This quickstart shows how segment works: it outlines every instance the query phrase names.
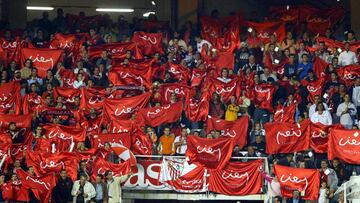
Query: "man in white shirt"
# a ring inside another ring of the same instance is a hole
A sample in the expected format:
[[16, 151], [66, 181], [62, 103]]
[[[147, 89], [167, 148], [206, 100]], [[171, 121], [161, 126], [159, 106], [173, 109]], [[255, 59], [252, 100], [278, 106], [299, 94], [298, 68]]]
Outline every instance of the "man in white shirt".
[[347, 93], [344, 97], [344, 102], [339, 105], [337, 109], [336, 115], [340, 117], [340, 122], [344, 127], [348, 129], [352, 129], [353, 123], [354, 125], [353, 118], [357, 112], [356, 108], [354, 104], [350, 102], [350, 97]]
[[122, 183], [126, 182], [130, 175], [130, 174], [118, 177], [113, 177], [113, 175], [112, 171], [106, 171], [105, 173], [106, 181], [108, 192], [108, 203], [121, 203], [122, 201], [121, 187], [121, 183]]
[[182, 128], [181, 133], [181, 135], [176, 137], [174, 141], [174, 143], [176, 150], [176, 154], [179, 155], [184, 155], [187, 149], [187, 141], [188, 129], [186, 128]]
[[324, 107], [322, 103], [318, 103], [317, 106], [315, 113], [313, 113], [310, 117], [311, 122], [314, 123], [320, 123], [327, 126], [330, 125], [332, 125], [332, 118], [330, 112], [326, 110], [324, 110]]
[[355, 82], [354, 87], [352, 89], [352, 101], [356, 107], [357, 108], [359, 109], [360, 107], [360, 77], [358, 77]]
[[[320, 96], [316, 95], [314, 98], [314, 103], [310, 106], [309, 111], [309, 118], [311, 117], [314, 112], [315, 114], [317, 104], [321, 102]], [[324, 105], [325, 110], [328, 110], [328, 106], [327, 104], [323, 102], [323, 107]]]
[[339, 64], [340, 66], [344, 66], [348, 65], [355, 64], [358, 62], [355, 52], [350, 51], [350, 46], [349, 42], [345, 42], [345, 51], [341, 52], [339, 56]]

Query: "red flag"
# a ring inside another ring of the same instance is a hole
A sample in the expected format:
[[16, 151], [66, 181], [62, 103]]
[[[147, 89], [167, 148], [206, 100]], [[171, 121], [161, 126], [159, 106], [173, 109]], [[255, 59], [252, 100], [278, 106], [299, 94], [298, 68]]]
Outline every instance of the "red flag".
[[16, 173], [21, 181], [23, 186], [24, 187], [30, 189], [31, 189], [35, 196], [38, 200], [43, 203], [47, 203], [51, 201], [51, 196], [52, 190], [56, 185], [56, 176], [53, 174], [49, 174], [39, 177], [34, 177], [28, 174], [24, 171], [20, 169], [16, 171]]
[[132, 132], [135, 125], [138, 125], [138, 123], [136, 123], [136, 120], [111, 120], [111, 121], [108, 128], [108, 132], [116, 134], [117, 133]]
[[22, 105], [21, 102], [20, 87], [20, 83], [18, 82], [8, 82], [10, 83], [1, 84], [0, 89], [0, 114], [6, 114], [11, 110], [15, 110], [16, 115], [20, 114]]
[[35, 112], [38, 109], [45, 106], [44, 102], [42, 98], [42, 97], [35, 93], [29, 93], [31, 94], [26, 94], [23, 99], [23, 113], [26, 114], [31, 114]]
[[200, 86], [207, 74], [208, 73], [204, 70], [201, 70], [196, 68], [192, 70], [191, 85], [191, 87], [195, 87]]
[[224, 138], [210, 139], [202, 138], [194, 136], [188, 136], [187, 141], [187, 150], [185, 155], [189, 160], [190, 163], [198, 163], [209, 169], [220, 169], [224, 168], [229, 161], [230, 160], [234, 144], [233, 138]]
[[100, 58], [103, 51], [108, 51], [108, 52], [112, 58], [113, 59], [117, 58], [120, 59], [124, 59], [126, 56], [126, 52], [129, 51], [133, 52], [133, 56], [137, 59], [139, 59], [143, 58], [143, 57], [136, 43], [130, 42], [126, 42], [124, 43], [115, 43], [100, 45], [92, 47], [89, 47], [89, 57], [92, 59]]
[[80, 51], [80, 46], [81, 48], [83, 40], [78, 40], [76, 36], [71, 34], [67, 35], [66, 35], [58, 33], [54, 35], [54, 37], [50, 43], [50, 44], [49, 48], [54, 49], [60, 49], [64, 50], [67, 54], [68, 56], [73, 57], [74, 60], [77, 56], [78, 56]]
[[317, 200], [319, 192], [320, 186], [320, 172], [316, 169], [312, 169], [294, 168], [278, 165], [274, 165], [274, 171], [279, 181], [281, 188], [281, 192], [283, 197], [291, 198], [295, 190], [301, 192], [301, 199], [306, 200]]
[[18, 129], [19, 128], [30, 128], [31, 126], [32, 119], [32, 115], [31, 114], [19, 115], [1, 114], [0, 115], [0, 128], [3, 129], [7, 129], [10, 122], [15, 122]]
[[164, 156], [161, 166], [159, 177], [159, 182], [164, 183], [168, 187], [175, 191], [187, 193], [206, 192], [207, 190], [207, 170], [203, 167], [199, 165], [193, 164], [188, 164], [185, 159], [165, 157]]
[[161, 68], [164, 72], [162, 78], [163, 80], [165, 75], [165, 71], [169, 73], [173, 78], [186, 85], [189, 80], [191, 76], [190, 71], [187, 67], [184, 67], [180, 64], [176, 64], [168, 62], [168, 63], [163, 64]]
[[329, 136], [328, 147], [328, 156], [329, 160], [333, 160], [334, 158], [338, 158], [349, 164], [360, 164], [360, 159], [358, 158], [358, 154], [360, 153], [359, 149], [360, 141], [359, 137], [360, 133], [360, 130], [348, 130], [336, 129], [332, 129], [330, 132]]
[[12, 61], [17, 61], [15, 62], [19, 63], [19, 56], [20, 52], [21, 44], [20, 38], [17, 37], [14, 41], [10, 42], [3, 38], [0, 39], [0, 43], [2, 48], [6, 53], [6, 62], [9, 63]]
[[105, 143], [109, 143], [111, 145], [115, 145], [117, 144], [122, 145], [128, 148], [132, 147], [131, 146], [131, 138], [130, 133], [118, 133], [114, 134], [97, 134], [93, 136], [93, 145], [95, 148], [99, 148], [103, 147]]
[[19, 180], [15, 181], [12, 181], [7, 184], [11, 184], [10, 188], [11, 188], [12, 191], [9, 193], [7, 194], [10, 195], [11, 193], [10, 202], [16, 201], [14, 202], [28, 202], [30, 199], [28, 189], [23, 186], [21, 181]]
[[61, 78], [63, 85], [63, 87], [68, 87], [73, 88], [73, 84], [76, 79], [76, 76], [72, 70], [66, 69], [65, 70], [64, 68], [60, 70], [59, 74]]
[[360, 65], [347, 65], [349, 66], [342, 67], [338, 69], [337, 70], [338, 75], [340, 80], [345, 83], [345, 84], [347, 87], [351, 87], [354, 83], [356, 78], [359, 77], [360, 77]]
[[110, 121], [116, 119], [129, 119], [133, 113], [139, 109], [144, 107], [147, 105], [151, 95], [151, 93], [144, 93], [140, 95], [132, 97], [128, 97], [120, 99], [106, 99], [104, 102], [104, 118], [108, 121]]
[[257, 31], [258, 36], [263, 42], [264, 43], [269, 43], [270, 41], [270, 36], [274, 33], [277, 37], [278, 42], [284, 41], [286, 33], [285, 30], [285, 23], [283, 22], [265, 22], [259, 23], [247, 21], [247, 26], [253, 29], [256, 29]]
[[277, 107], [276, 112], [274, 114], [274, 121], [277, 122], [281, 122], [294, 123], [294, 120], [296, 108], [296, 104], [294, 103], [289, 106], [284, 106], [279, 104]]
[[201, 22], [201, 34], [202, 38], [208, 41], [213, 45], [215, 46], [216, 45], [217, 37], [218, 39], [221, 35], [221, 27], [218, 21], [208, 16], [204, 16], [200, 18]]
[[262, 180], [261, 175], [259, 169], [262, 165], [262, 160], [255, 160], [257, 161], [246, 162], [248, 163], [234, 162], [230, 162], [224, 169], [220, 170], [214, 170], [210, 171], [209, 184], [209, 190], [217, 193], [229, 195], [237, 195], [241, 196], [246, 195], [257, 194], [261, 192], [262, 186]]
[[129, 66], [131, 67], [114, 67], [109, 71], [108, 78], [111, 83], [116, 86], [136, 86], [145, 87], [150, 90], [152, 83], [153, 71], [152, 67], [149, 66], [145, 68], [141, 67], [142, 68], [135, 67]]
[[247, 142], [248, 128], [249, 119], [248, 116], [245, 116], [240, 118], [235, 121], [228, 121], [216, 118], [213, 118], [209, 115], [206, 124], [206, 130], [208, 134], [211, 130], [214, 130], [221, 131], [221, 135], [225, 137], [229, 137], [233, 139], [234, 139], [234, 144], [239, 146], [240, 150], [241, 149], [245, 146]]
[[254, 90], [253, 88], [254, 94], [254, 99], [253, 101], [256, 107], [268, 110], [268, 111], [273, 112], [274, 110], [272, 106], [272, 100], [275, 90], [275, 86], [267, 84], [261, 84], [259, 85], [255, 85]]
[[193, 89], [190, 87], [186, 85], [171, 83], [165, 83], [160, 87], [160, 91], [159, 91], [162, 96], [162, 104], [169, 104], [170, 102], [170, 98], [173, 93], [177, 96], [177, 101], [181, 101], [183, 97], [184, 98], [192, 97], [194, 94], [195, 93]]
[[72, 88], [56, 87], [54, 89], [54, 98], [57, 99], [57, 97], [61, 96], [65, 102], [69, 104], [70, 103], [74, 103], [75, 101], [75, 97], [80, 97], [80, 93], [81, 93], [79, 89]]
[[321, 98], [323, 88], [325, 83], [325, 79], [326, 78], [322, 77], [315, 81], [309, 82], [307, 80], [303, 80], [301, 81], [302, 85], [306, 87], [309, 93], [308, 98], [308, 100], [312, 101], [313, 103], [315, 95], [316, 96], [320, 96]]
[[137, 130], [135, 131], [134, 131], [131, 137], [132, 138], [131, 151], [136, 155], [152, 155], [152, 150], [153, 148], [152, 141], [149, 136], [142, 131], [141, 130]]
[[85, 141], [86, 133], [86, 129], [73, 127], [59, 125], [55, 125], [51, 124], [53, 125], [47, 125], [43, 126], [44, 131], [44, 135], [54, 143], [57, 152], [72, 151], [78, 142], [83, 142]]
[[328, 149], [328, 136], [329, 130], [334, 126], [326, 126], [320, 123], [311, 123], [310, 128], [310, 147], [317, 153], [326, 153]]
[[176, 102], [176, 103], [164, 105], [165, 106], [156, 107], [144, 108], [139, 110], [137, 114], [137, 119], [143, 126], [148, 125], [154, 127], [160, 126], [161, 124], [166, 123], [173, 123], [179, 121], [180, 118], [182, 113], [182, 102]]
[[209, 110], [209, 102], [206, 98], [202, 98], [200, 101], [194, 98], [189, 98], [191, 99], [186, 99], [185, 104], [185, 114], [188, 119], [193, 122], [204, 121], [208, 118], [207, 117]]
[[105, 89], [101, 88], [81, 88], [80, 93], [81, 91], [80, 107], [82, 108], [89, 109], [93, 108], [98, 109], [102, 108], [104, 100], [107, 98], [111, 97], [112, 96], [107, 94]]
[[113, 172], [114, 176], [122, 176], [130, 173], [131, 171], [130, 162], [127, 161], [122, 163], [118, 164], [111, 163], [100, 157], [97, 157], [97, 158], [94, 162], [92, 170], [92, 175], [91, 177], [94, 181], [98, 173], [104, 175], [107, 170], [109, 170]]
[[12, 160], [20, 160], [24, 158], [25, 157], [24, 152], [28, 150], [28, 145], [26, 144], [13, 144], [11, 147], [11, 156]]
[[132, 39], [131, 41], [135, 43], [140, 47], [142, 47], [142, 53], [145, 55], [152, 55], [157, 52], [161, 54], [165, 53], [164, 52], [162, 48], [162, 42], [163, 38], [162, 33], [153, 33], [139, 32], [135, 32], [133, 35]]
[[211, 95], [215, 92], [222, 97], [222, 98], [225, 103], [228, 103], [230, 100], [231, 96], [234, 96], [239, 97], [241, 92], [240, 80], [237, 78], [233, 78], [230, 82], [226, 83], [223, 82], [215, 78], [212, 78], [208, 77], [205, 83], [204, 87], [208, 87], [209, 94]]
[[289, 153], [304, 151], [309, 148], [310, 130], [310, 121], [306, 120], [300, 124], [284, 123], [277, 122], [273, 123], [266, 123], [264, 126], [266, 134], [266, 150], [268, 154]]
[[57, 64], [60, 60], [62, 56], [63, 52], [62, 50], [44, 49], [36, 48], [32, 49], [26, 48], [22, 48], [21, 51], [21, 64], [23, 64], [27, 59], [31, 59], [33, 63], [33, 66], [37, 68], [38, 70], [38, 76], [42, 78], [42, 77], [46, 77], [47, 73], [47, 70], [51, 69], [57, 65]]
[[79, 29], [83, 31], [84, 30], [89, 30], [91, 26], [92, 27], [96, 27], [99, 24], [102, 19], [102, 15], [87, 16], [83, 16], [71, 14], [67, 13], [66, 15], [67, 23], [69, 27], [78, 26]]
[[313, 64], [314, 73], [318, 78], [325, 77], [325, 71], [327, 67], [329, 64], [320, 58], [319, 57], [315, 57]]
[[80, 157], [75, 154], [76, 153], [63, 152], [57, 153], [51, 154], [53, 153], [48, 153], [34, 152], [28, 151], [26, 154], [26, 162], [27, 166], [31, 166], [33, 167], [36, 174], [41, 175], [45, 175], [49, 173], [61, 173], [59, 172], [63, 169], [67, 169], [66, 170], [69, 176], [73, 181], [77, 180], [77, 173], [78, 165], [80, 161]]

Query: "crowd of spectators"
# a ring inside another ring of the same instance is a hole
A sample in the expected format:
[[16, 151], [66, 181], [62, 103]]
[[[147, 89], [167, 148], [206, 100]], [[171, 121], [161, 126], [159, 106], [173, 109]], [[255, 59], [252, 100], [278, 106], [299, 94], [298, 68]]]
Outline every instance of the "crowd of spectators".
[[[360, 78], [356, 78], [353, 87], [348, 87], [339, 80], [336, 70], [341, 66], [358, 64], [360, 52], [355, 53], [349, 50], [349, 43], [356, 41], [355, 33], [348, 30], [342, 39], [345, 43], [345, 50], [328, 50], [323, 41], [315, 52], [308, 51], [307, 47], [319, 46], [315, 41], [315, 36], [306, 30], [295, 32], [291, 27], [287, 27], [286, 38], [283, 42], [277, 42], [276, 35], [272, 35], [269, 43], [264, 44], [257, 39], [256, 30], [249, 33], [242, 33], [241, 46], [234, 54], [235, 60], [235, 67], [223, 67], [221, 75], [217, 79], [225, 83], [230, 82], [234, 76], [241, 74], [245, 77], [253, 72], [255, 84], [265, 83], [277, 85], [272, 102], [274, 109], [278, 105], [289, 106], [295, 101], [295, 95], [300, 95], [302, 102], [296, 104], [295, 122], [300, 123], [307, 119], [314, 123], [320, 122], [324, 125], [340, 124], [347, 129], [359, 129], [360, 103]], [[62, 97], [54, 98], [53, 88], [63, 86], [63, 81], [59, 73], [61, 69], [73, 70], [77, 78], [72, 88], [82, 88], [101, 87], [112, 93], [117, 89], [107, 79], [112, 63], [111, 54], [104, 50], [101, 58], [94, 61], [88, 59], [87, 49], [92, 46], [116, 42], [128, 42], [134, 31], [140, 31], [142, 20], [134, 18], [132, 23], [127, 22], [121, 15], [117, 22], [113, 22], [108, 15], [104, 15], [96, 27], [86, 26], [85, 31], [82, 26], [76, 23], [69, 26], [62, 10], [58, 9], [56, 18], [49, 20], [46, 11], [40, 20], [34, 20], [23, 33], [22, 40], [30, 42], [36, 47], [45, 47], [56, 33], [73, 33], [88, 32], [92, 39], [84, 43], [84, 49], [80, 59], [71, 64], [65, 59], [53, 69], [48, 71], [46, 77], [42, 78], [38, 76], [37, 68], [32, 66], [32, 60], [26, 60], [24, 64], [17, 64], [15, 60], [0, 66], [2, 84], [12, 81], [21, 81], [21, 96], [30, 93], [35, 93], [43, 98], [47, 106], [62, 109], [68, 108], [75, 110], [79, 108], [80, 98], [75, 98], [75, 106], [66, 106]], [[236, 145], [233, 151], [233, 156], [248, 157], [268, 156], [271, 164], [277, 163], [288, 166], [303, 168], [318, 168], [321, 173], [321, 202], [327, 198], [336, 201], [333, 197], [336, 189], [354, 173], [360, 175], [360, 166], [345, 163], [337, 159], [328, 162], [326, 154], [317, 154], [310, 150], [293, 154], [281, 154], [269, 157], [266, 152], [264, 123], [273, 121], [273, 114], [254, 105], [252, 101], [243, 93], [239, 101], [234, 95], [227, 104], [216, 92], [209, 103], [209, 115], [229, 121], [234, 121], [243, 116], [250, 116], [250, 125], [247, 146], [241, 149]], [[204, 47], [210, 47], [211, 43], [201, 38], [199, 29], [188, 21], [180, 30], [156, 29], [151, 31], [164, 33], [163, 48], [166, 54], [145, 57], [158, 59], [158, 63], [162, 64], [171, 61], [182, 65], [190, 70], [203, 69], [204, 65], [200, 53]], [[184, 113], [180, 121], [156, 127], [147, 127], [143, 130], [152, 139], [153, 154], [166, 155], [185, 155], [187, 135], [191, 134], [210, 139], [221, 137], [221, 132], [213, 130], [209, 133], [204, 132], [204, 122], [190, 123]], [[55, 202], [67, 202], [72, 200], [72, 196], [84, 195], [86, 201], [92, 199], [97, 203], [106, 198], [108, 188], [100, 174], [92, 185], [87, 182], [88, 167], [85, 162], [81, 162], [79, 169], [79, 180], [74, 183], [68, 177], [65, 170], [60, 173], [59, 180], [53, 193]], [[316, 56], [329, 63], [326, 69], [326, 82], [321, 95], [316, 96], [313, 103], [306, 99], [308, 95], [307, 89], [302, 85], [301, 80], [314, 81], [319, 79], [314, 75], [313, 61]], [[60, 117], [55, 117], [49, 121], [45, 121], [35, 112], [32, 127], [34, 138], [43, 137], [42, 126], [45, 122], [70, 126], [72, 120], [65, 120]], [[24, 160], [16, 160], [0, 177], [0, 184], [17, 178], [14, 169], [23, 168], [33, 174], [31, 167], [26, 167]], [[263, 64], [268, 56], [273, 61], [288, 59], [283, 76], [271, 70]], [[269, 192], [277, 201], [281, 195], [276, 177], [266, 177], [269, 182]], [[15, 122], [10, 124], [7, 131], [15, 143], [23, 142]], [[165, 83], [178, 83], [167, 71], [163, 79], [153, 78], [155, 88]], [[77, 150], [85, 150], [92, 147], [88, 141], [77, 145]], [[88, 117], [95, 118], [101, 116], [92, 108]], [[330, 29], [328, 29], [325, 37], [337, 40]], [[9, 41], [13, 41], [14, 37], [9, 30], [4, 37]], [[330, 98], [326, 98], [329, 88], [336, 89]], [[149, 102], [148, 107], [161, 106], [159, 102]], [[132, 54], [129, 50], [123, 64], [132, 58]], [[289, 81], [289, 87], [281, 86], [279, 81]], [[171, 95], [171, 102], [177, 102], [176, 95]], [[111, 173], [106, 173], [106, 179], [113, 180]], [[101, 131], [107, 133], [107, 126], [101, 126]], [[118, 98], [135, 94], [130, 92]], [[213, 12], [213, 17], [217, 18], [217, 13]]]

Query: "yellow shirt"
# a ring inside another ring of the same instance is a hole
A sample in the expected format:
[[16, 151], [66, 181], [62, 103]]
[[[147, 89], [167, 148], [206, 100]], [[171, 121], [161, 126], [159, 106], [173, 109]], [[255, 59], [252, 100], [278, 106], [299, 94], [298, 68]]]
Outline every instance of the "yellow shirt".
[[230, 106], [229, 104], [225, 113], [225, 120], [228, 121], [233, 121], [237, 120], [238, 115], [237, 115], [239, 111], [239, 107], [233, 104], [230, 104]]

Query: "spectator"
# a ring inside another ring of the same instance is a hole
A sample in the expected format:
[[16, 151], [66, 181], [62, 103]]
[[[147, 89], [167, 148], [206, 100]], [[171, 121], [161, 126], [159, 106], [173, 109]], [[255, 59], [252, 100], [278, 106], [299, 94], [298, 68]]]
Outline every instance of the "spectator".
[[350, 50], [350, 46], [349, 42], [345, 42], [345, 50], [342, 52], [340, 54], [338, 60], [339, 58], [339, 64], [340, 66], [344, 66], [348, 65], [355, 64], [358, 62], [357, 59], [355, 52], [351, 51]]
[[350, 92], [352, 92], [351, 97], [352, 97], [352, 101], [356, 107], [358, 114], [360, 114], [360, 77], [357, 77], [353, 86]]
[[73, 183], [71, 179], [69, 178], [65, 169], [62, 169], [60, 173], [60, 175], [56, 185], [53, 190], [53, 194], [55, 202], [58, 203], [64, 203], [71, 202], [73, 198], [72, 197], [71, 192], [73, 185]]
[[289, 203], [305, 203], [305, 201], [301, 199], [300, 192], [298, 190], [294, 190], [293, 193], [293, 197], [288, 199], [286, 202]]
[[181, 135], [176, 137], [174, 141], [174, 145], [176, 149], [176, 155], [184, 156], [187, 149], [187, 143], [188, 129], [186, 128], [182, 128], [181, 131]]
[[298, 64], [297, 71], [298, 76], [299, 74], [299, 79], [303, 79], [308, 73], [308, 71], [313, 69], [313, 64], [309, 62], [308, 61], [308, 55], [306, 54], [304, 54], [300, 57], [302, 58], [302, 62]]
[[94, 188], [95, 188], [96, 194], [96, 195], [91, 202], [94, 203], [102, 203], [107, 202], [108, 196], [107, 185], [103, 180], [103, 175], [99, 174], [96, 177], [95, 182], [92, 183]]
[[263, 72], [263, 68], [259, 65], [261, 64], [257, 64], [255, 59], [255, 55], [254, 54], [250, 54], [248, 58], [248, 63], [242, 66], [242, 70], [244, 71], [249, 68], [253, 72], [257, 72], [255, 73], [262, 74]]
[[74, 182], [71, 192], [71, 194], [73, 197], [73, 202], [76, 203], [83, 203], [88, 202], [97, 195], [95, 189], [91, 183], [87, 180], [88, 178], [89, 177], [84, 174], [81, 174], [78, 180]]
[[212, 98], [210, 102], [209, 111], [209, 115], [214, 117], [221, 118], [224, 116], [225, 106], [221, 98], [219, 98], [219, 95], [215, 93], [213, 93]]
[[250, 132], [250, 143], [254, 143], [256, 140], [256, 136], [263, 136], [261, 137], [265, 138], [265, 131], [262, 127], [260, 123], [255, 123], [254, 129]]
[[43, 83], [42, 79], [38, 77], [37, 73], [37, 69], [36, 68], [32, 68], [31, 70], [31, 74], [29, 79], [28, 80], [28, 85], [31, 86], [31, 84], [36, 83], [40, 85], [44, 84]]
[[334, 194], [337, 189], [338, 182], [338, 178], [335, 171], [332, 169], [328, 167], [328, 163], [327, 160], [323, 160], [321, 161], [320, 178], [321, 182], [326, 182], [330, 189], [329, 190], [329, 197], [330, 199], [334, 197]]
[[297, 71], [297, 64], [295, 62], [295, 56], [294, 54], [290, 54], [288, 63], [285, 64], [284, 69], [284, 77], [285, 75], [287, 79], [289, 79], [296, 75]]
[[238, 117], [239, 107], [235, 102], [236, 102], [236, 98], [235, 96], [231, 96], [230, 99], [230, 103], [231, 104], [227, 105], [225, 115], [225, 120], [229, 121], [233, 121], [237, 120]]
[[314, 102], [309, 108], [309, 117], [311, 117], [315, 112], [318, 104], [321, 103], [323, 104], [325, 110], [328, 110], [328, 107], [326, 103], [321, 101], [321, 100], [320, 96], [316, 95], [315, 97], [314, 95]]
[[347, 129], [352, 129], [353, 124], [354, 126], [354, 121], [357, 110], [354, 104], [350, 102], [350, 97], [347, 93], [344, 97], [344, 102], [339, 105], [336, 112], [336, 115], [340, 117], [340, 123]]
[[221, 77], [218, 77], [217, 79], [222, 82], [224, 83], [228, 83], [231, 82], [231, 78], [229, 78], [229, 70], [227, 68], [223, 68], [221, 71]]
[[330, 112], [326, 110], [325, 109], [324, 105], [322, 103], [318, 103], [315, 110], [315, 113], [312, 114], [310, 118], [311, 122], [316, 123], [320, 123], [324, 125], [332, 125], [332, 118]]
[[165, 127], [164, 130], [164, 135], [161, 136], [159, 140], [158, 151], [159, 154], [162, 155], [173, 155], [175, 152], [175, 148], [174, 144], [175, 136], [173, 133], [170, 133], [170, 129], [169, 127]]
[[121, 184], [125, 182], [126, 182], [129, 177], [129, 174], [118, 177], [113, 177], [113, 173], [110, 171], [106, 171], [105, 174], [106, 178], [106, 182], [108, 191], [108, 201], [106, 201], [110, 203], [113, 202], [121, 202]]
[[20, 71], [21, 75], [21, 79], [27, 79], [25, 80], [29, 79], [30, 75], [31, 77], [31, 71], [33, 67], [32, 66], [32, 60], [30, 59], [26, 59], [24, 63], [24, 67], [23, 68], [22, 67]]

